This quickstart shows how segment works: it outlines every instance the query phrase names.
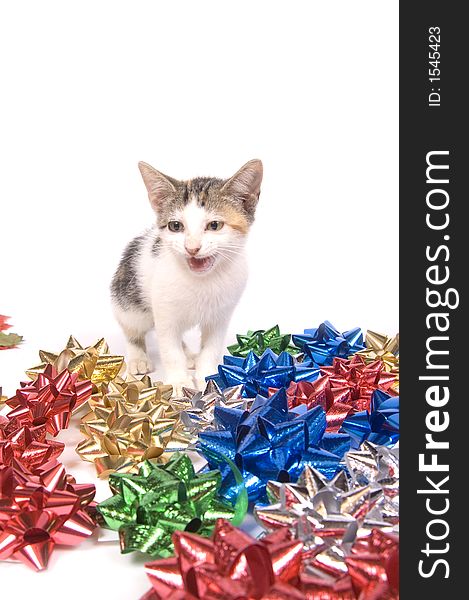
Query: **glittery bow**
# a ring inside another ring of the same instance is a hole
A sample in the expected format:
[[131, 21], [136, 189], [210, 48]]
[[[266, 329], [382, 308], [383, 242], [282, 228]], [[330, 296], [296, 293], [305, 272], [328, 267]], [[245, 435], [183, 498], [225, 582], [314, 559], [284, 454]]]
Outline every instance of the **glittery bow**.
[[241, 385], [226, 388], [222, 391], [217, 384], [213, 380], [209, 380], [204, 390], [200, 391], [189, 388], [183, 388], [183, 397], [179, 398], [172, 398], [171, 405], [173, 409], [180, 412], [180, 417], [183, 424], [187, 431], [195, 436], [205, 429], [213, 427], [214, 417], [214, 410], [216, 406], [221, 406], [227, 408], [237, 408], [244, 409], [248, 407], [249, 401], [242, 397], [243, 386]]
[[244, 385], [243, 396], [250, 398], [254, 397], [259, 393], [267, 396], [269, 388], [279, 388], [288, 386], [292, 380], [296, 382], [304, 380], [313, 381], [320, 375], [319, 369], [308, 359], [300, 362], [285, 351], [278, 355], [268, 348], [260, 357], [253, 352], [249, 352], [246, 358], [225, 355], [223, 365], [219, 365], [217, 374], [209, 376], [206, 380], [214, 380], [222, 390], [229, 386]]
[[196, 440], [196, 436], [187, 430], [180, 418], [180, 412], [187, 404], [170, 401], [172, 393], [172, 386], [165, 385], [160, 382], [152, 383], [148, 376], [141, 379], [117, 380], [111, 383], [110, 392], [102, 397], [91, 401], [92, 410], [81, 419], [81, 431], [87, 438], [77, 446], [77, 452], [85, 460], [94, 462], [99, 476], [104, 477], [115, 471], [123, 473], [137, 471], [140, 462], [147, 459], [158, 459], [161, 463], [169, 459], [168, 453], [186, 449], [188, 444]]
[[[332, 367], [321, 367], [322, 375], [312, 382], [307, 381], [291, 382], [287, 390], [288, 402], [291, 409], [303, 405], [308, 409], [317, 406], [322, 406], [326, 412], [327, 432], [339, 432], [345, 418], [358, 411], [369, 408], [373, 392], [378, 389], [389, 390], [394, 394], [395, 374], [386, 373], [383, 363], [376, 361], [367, 365], [363, 357], [355, 356], [349, 360], [335, 358]], [[275, 393], [276, 389], [270, 388], [269, 394]]]
[[[387, 556], [366, 556], [363, 550], [366, 545], [371, 551], [374, 544], [390, 543], [394, 551], [397, 547], [397, 539], [392, 535], [398, 520], [399, 463], [396, 451], [365, 442], [359, 450], [346, 452], [345, 457], [349, 478], [344, 471], [339, 472], [332, 480], [328, 480], [314, 468], [306, 467], [296, 484], [269, 482], [267, 492], [271, 506], [256, 505], [254, 513], [257, 520], [268, 532], [286, 528], [298, 539], [304, 543], [305, 557], [302, 584], [307, 598], [318, 598], [322, 597], [343, 599], [388, 597], [388, 593], [394, 593], [397, 582], [394, 565], [389, 571], [390, 578], [374, 576], [373, 567], [384, 575], [387, 568]], [[363, 569], [369, 569], [366, 583], [358, 570], [359, 566]], [[375, 589], [383, 592], [383, 596], [373, 596]], [[377, 582], [385, 583], [384, 587], [375, 588]]]
[[350, 446], [350, 438], [341, 434], [324, 434], [326, 423], [325, 411], [319, 406], [299, 414], [289, 410], [285, 390], [282, 388], [268, 399], [258, 395], [248, 410], [243, 410], [218, 407], [214, 410], [216, 430], [206, 430], [200, 433], [197, 449], [206, 459], [211, 468], [220, 468], [223, 476], [222, 494], [226, 497], [230, 498], [232, 487], [231, 476], [224, 464], [220, 464], [219, 455], [226, 456], [236, 464], [243, 474], [249, 499], [253, 501], [263, 497], [268, 479], [295, 480], [306, 464], [311, 464], [331, 478], [338, 468], [339, 459]]
[[335, 390], [336, 398], [338, 399], [338, 389], [343, 392], [340, 402], [351, 406], [354, 412], [370, 409], [371, 397], [375, 390], [380, 390], [388, 392], [393, 395], [397, 394], [391, 389], [396, 380], [396, 375], [386, 371], [382, 362], [377, 360], [367, 365], [364, 358], [358, 355], [354, 355], [351, 359], [334, 358], [332, 366], [326, 367], [321, 367], [321, 375], [326, 376], [329, 380], [332, 389]]
[[325, 551], [319, 553], [305, 560], [301, 581], [306, 600], [314, 600], [326, 598], [330, 600], [399, 600], [399, 541], [396, 535], [377, 529], [372, 529], [370, 534], [356, 539], [353, 545], [347, 544], [331, 546]]
[[218, 520], [212, 539], [206, 539], [193, 534], [182, 532], [175, 532], [173, 537], [176, 556], [165, 560], [155, 561], [146, 565], [146, 571], [153, 588], [144, 596], [144, 600], [194, 599], [213, 600], [217, 598], [225, 600], [290, 598], [294, 600], [306, 598], [296, 588], [302, 557], [302, 543], [292, 539], [287, 529], [265, 537], [261, 540], [256, 540], [223, 520]]
[[345, 455], [345, 461], [353, 486], [369, 485], [375, 488], [379, 487], [383, 493], [376, 505], [374, 516], [386, 522], [396, 526], [399, 522], [399, 449], [376, 445], [370, 442], [364, 442], [359, 449], [348, 451]]
[[77, 545], [92, 534], [95, 524], [87, 510], [94, 496], [95, 489], [93, 484], [76, 484], [73, 478], [65, 473], [64, 466], [54, 460], [35, 470], [34, 474], [14, 467], [0, 466], [0, 560], [12, 559], [21, 561], [35, 570], [42, 570], [46, 568], [51, 554], [56, 545], [71, 546]]
[[323, 551], [333, 544], [352, 542], [356, 536], [368, 535], [372, 528], [380, 528], [391, 532], [399, 519], [398, 501], [399, 481], [399, 463], [397, 454], [384, 447], [365, 442], [358, 451], [346, 451], [344, 459], [347, 466], [348, 478], [345, 471], [340, 471], [333, 479], [328, 480], [317, 470], [309, 466], [305, 467], [296, 484], [270, 481], [267, 486], [267, 495], [271, 505], [259, 505], [255, 506], [255, 515], [260, 524], [269, 531], [282, 527], [287, 526], [305, 543], [305, 547], [316, 552]]
[[281, 334], [279, 326], [276, 325], [271, 328], [266, 330], [250, 330], [244, 335], [240, 334], [236, 334], [237, 344], [230, 345], [227, 349], [233, 356], [242, 357], [246, 357], [251, 351], [260, 356], [268, 347], [274, 352], [278, 354], [285, 351], [293, 355], [300, 353], [298, 349], [290, 344], [291, 338], [291, 334]]
[[387, 335], [378, 333], [368, 330], [366, 334], [365, 343], [366, 347], [356, 353], [364, 358], [367, 364], [379, 360], [383, 362], [387, 372], [399, 372], [399, 334], [393, 337], [388, 337]]
[[0, 350], [5, 350], [11, 348], [15, 348], [22, 340], [22, 336], [15, 333], [3, 333], [12, 326], [6, 321], [10, 318], [0, 314]]
[[187, 455], [176, 453], [165, 466], [157, 466], [148, 461], [141, 464], [138, 475], [114, 474], [110, 476], [109, 483], [114, 496], [99, 504], [97, 508], [109, 528], [119, 531], [121, 549], [124, 554], [136, 550], [155, 556], [167, 557], [173, 554], [172, 533], [177, 530], [197, 531], [207, 536], [212, 532], [216, 519], [222, 517], [240, 523], [244, 516], [247, 508], [247, 502], [241, 499], [234, 507], [220, 498], [218, 494], [222, 477], [218, 470], [196, 475], [191, 461]]
[[367, 347], [356, 354], [362, 356], [367, 364], [377, 361], [381, 361], [385, 370], [396, 375], [396, 380], [392, 386], [392, 390], [398, 394], [399, 392], [399, 334], [393, 337], [389, 337], [383, 334], [378, 333], [368, 330], [366, 336], [365, 342]]
[[7, 404], [13, 409], [6, 415], [10, 422], [10, 427], [20, 428], [25, 425], [34, 427], [45, 425], [46, 431], [55, 437], [60, 430], [68, 427], [72, 412], [84, 404], [91, 396], [92, 386], [89, 380], [78, 380], [78, 374], [69, 372], [66, 368], [60, 373], [51, 365], [47, 365], [42, 373], [39, 373], [34, 383], [21, 383], [22, 387], [18, 389], [15, 395], [7, 400]]
[[27, 370], [26, 374], [32, 379], [36, 378], [38, 374], [42, 373], [48, 364], [54, 365], [59, 372], [66, 368], [73, 373], [77, 373], [79, 378], [91, 380], [93, 387], [93, 395], [107, 392], [107, 384], [118, 376], [124, 365], [124, 357], [110, 354], [106, 341], [102, 338], [92, 346], [84, 347], [72, 336], [70, 336], [65, 349], [58, 353], [48, 352], [43, 350], [39, 350], [40, 364]]
[[[322, 376], [312, 382], [307, 381], [291, 382], [287, 390], [288, 403], [290, 410], [299, 407], [304, 406], [308, 409], [318, 406], [322, 406], [326, 412], [326, 420], [327, 424], [326, 431], [331, 432], [338, 432], [345, 418], [353, 409], [352, 405], [346, 403], [351, 398], [350, 388], [342, 387], [332, 387], [329, 377]], [[269, 396], [277, 391], [273, 387], [269, 391]]]
[[376, 390], [373, 394], [371, 398], [370, 410], [361, 411], [347, 417], [343, 422], [340, 432], [349, 434], [356, 448], [366, 440], [380, 445], [391, 446], [395, 444], [399, 439], [399, 396], [393, 396], [380, 390]]
[[357, 327], [345, 332], [341, 333], [328, 321], [324, 321], [317, 328], [305, 329], [303, 334], [293, 335], [293, 342], [297, 346], [318, 365], [331, 365], [335, 357], [346, 358], [364, 348], [363, 341], [363, 335], [361, 329]]
[[18, 427], [7, 419], [0, 417], [0, 465], [5, 465], [10, 466], [16, 463], [18, 467], [28, 471], [33, 470], [48, 462], [52, 459], [58, 458], [64, 450], [64, 444], [46, 438], [46, 428], [45, 424], [25, 426]]

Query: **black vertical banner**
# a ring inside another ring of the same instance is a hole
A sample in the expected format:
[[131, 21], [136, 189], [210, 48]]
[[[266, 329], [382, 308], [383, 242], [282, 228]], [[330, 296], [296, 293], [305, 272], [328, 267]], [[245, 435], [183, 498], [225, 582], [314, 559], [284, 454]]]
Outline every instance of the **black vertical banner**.
[[[469, 276], [469, 231], [466, 207], [469, 199], [469, 186], [464, 181], [469, 170], [468, 154], [465, 145], [468, 129], [468, 103], [465, 97], [468, 86], [468, 24], [462, 13], [464, 2], [400, 2], [400, 148], [401, 390], [401, 598], [462, 598], [468, 595], [465, 581], [469, 573], [468, 552], [464, 548], [469, 535], [469, 480], [468, 476], [469, 422], [469, 316], [467, 312], [467, 280]], [[464, 591], [456, 593], [455, 584], [461, 584]]]

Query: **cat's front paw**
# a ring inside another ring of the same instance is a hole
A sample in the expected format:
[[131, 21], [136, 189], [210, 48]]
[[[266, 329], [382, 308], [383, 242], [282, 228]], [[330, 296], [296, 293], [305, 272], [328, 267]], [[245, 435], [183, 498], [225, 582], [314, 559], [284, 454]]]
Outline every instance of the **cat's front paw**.
[[135, 375], [143, 375], [152, 372], [153, 368], [152, 364], [149, 358], [141, 356], [137, 358], [133, 358], [129, 359], [128, 364], [128, 370], [130, 374]]

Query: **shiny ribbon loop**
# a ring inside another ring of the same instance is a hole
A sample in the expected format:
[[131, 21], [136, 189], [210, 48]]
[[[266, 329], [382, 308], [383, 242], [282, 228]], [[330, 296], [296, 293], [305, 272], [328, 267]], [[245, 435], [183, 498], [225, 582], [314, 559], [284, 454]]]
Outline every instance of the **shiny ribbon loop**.
[[21, 388], [17, 390], [16, 394], [5, 403], [13, 409], [5, 415], [10, 422], [10, 427], [20, 428], [24, 425], [31, 425], [35, 427], [44, 425], [47, 432], [54, 436], [58, 434], [60, 430], [68, 427], [72, 413], [83, 405], [91, 397], [92, 387], [90, 382], [86, 380], [79, 381], [77, 374], [71, 373], [66, 369], [58, 373], [54, 366], [47, 364], [43, 373], [39, 373], [34, 383], [23, 383]]
[[[396, 374], [387, 372], [382, 362], [377, 360], [367, 364], [364, 358], [358, 354], [348, 360], [335, 357], [331, 367], [321, 367], [321, 376], [314, 381], [291, 382], [287, 390], [288, 402], [291, 409], [304, 406], [309, 409], [315, 406], [322, 406], [326, 412], [327, 432], [336, 432], [340, 431], [345, 419], [357, 412], [370, 410], [372, 396], [375, 391], [386, 392], [390, 395], [395, 395]], [[276, 390], [272, 387], [268, 392], [271, 396]], [[379, 443], [378, 439], [374, 440]]]
[[155, 459], [162, 463], [167, 462], [171, 453], [184, 450], [195, 441], [198, 428], [190, 425], [191, 397], [192, 391], [187, 389], [185, 398], [172, 399], [172, 387], [159, 382], [152, 383], [150, 377], [146, 376], [140, 380], [131, 377], [126, 380], [118, 379], [109, 385], [109, 392], [90, 401], [92, 410], [82, 418], [80, 428], [85, 438], [76, 448], [77, 452], [83, 459], [94, 463], [99, 477], [103, 478], [114, 472], [126, 473], [138, 471], [140, 463], [145, 460]]
[[303, 352], [313, 360], [315, 364], [323, 366], [331, 365], [335, 357], [346, 358], [364, 348], [362, 330], [357, 327], [345, 332], [341, 333], [328, 321], [324, 321], [317, 328], [305, 329], [303, 334], [293, 335], [293, 343]]
[[97, 510], [102, 516], [107, 527], [118, 531], [123, 554], [137, 550], [155, 556], [169, 556], [173, 553], [172, 534], [176, 530], [197, 531], [206, 535], [210, 534], [217, 519], [221, 517], [240, 523], [246, 513], [247, 503], [241, 498], [242, 490], [239, 490], [240, 500], [232, 505], [222, 499], [219, 493], [222, 475], [217, 471], [196, 474], [191, 461], [187, 454], [175, 453], [166, 465], [155, 465], [148, 461], [142, 462], [138, 475], [115, 473], [110, 476], [109, 483], [114, 495], [98, 505]]
[[301, 542], [293, 541], [287, 530], [265, 537], [261, 540], [256, 540], [221, 519], [217, 521], [212, 539], [208, 540], [189, 533], [175, 532], [173, 537], [176, 557], [147, 564], [146, 571], [153, 588], [144, 596], [148, 600], [173, 597], [205, 599], [211, 597], [217, 597], [232, 600], [243, 598], [264, 598], [268, 594], [284, 594], [271, 597], [298, 597], [297, 589], [289, 582], [294, 582], [300, 572], [302, 548]]
[[326, 597], [331, 599], [356, 598], [372, 600], [378, 597], [397, 599], [398, 579], [398, 537], [394, 534], [399, 521], [399, 463], [397, 450], [384, 447], [365, 442], [359, 449], [346, 452], [344, 459], [348, 472], [341, 471], [332, 480], [328, 480], [314, 468], [306, 467], [296, 484], [270, 481], [266, 490], [271, 505], [257, 504], [254, 511], [256, 519], [268, 532], [288, 530], [295, 539], [301, 540], [304, 545], [303, 566], [300, 576], [300, 588], [306, 594], [306, 598]]
[[362, 356], [367, 364], [379, 360], [383, 363], [385, 369], [390, 372], [399, 373], [399, 333], [392, 337], [386, 335], [368, 330], [366, 334], [365, 343], [365, 348], [356, 353]]
[[331, 478], [338, 470], [341, 457], [350, 446], [350, 441], [347, 435], [325, 433], [326, 419], [323, 408], [318, 406], [299, 414], [289, 410], [285, 389], [281, 389], [269, 398], [257, 396], [247, 411], [217, 407], [214, 412], [216, 429], [200, 432], [197, 449], [207, 460], [210, 468], [220, 468], [223, 477], [222, 492], [228, 499], [233, 492], [231, 475], [217, 459], [218, 455], [226, 456], [236, 464], [243, 474], [250, 501], [254, 501], [264, 496], [268, 479], [295, 480], [307, 463], [314, 466]]
[[39, 468], [34, 473], [20, 470], [16, 467], [0, 466], [0, 560], [12, 559], [21, 561], [35, 570], [42, 570], [47, 567], [52, 551], [56, 545], [75, 546], [91, 535], [95, 527], [94, 520], [88, 512], [92, 507], [95, 489], [93, 484], [76, 484], [73, 478], [66, 474], [63, 465], [53, 460]]
[[278, 324], [271, 328], [266, 330], [249, 330], [245, 335], [239, 334], [236, 335], [237, 343], [227, 347], [228, 351], [234, 356], [245, 358], [251, 351], [260, 356], [267, 348], [278, 354], [284, 351], [296, 356], [299, 352], [298, 348], [290, 345], [291, 338], [291, 334], [281, 334]]
[[52, 364], [59, 372], [65, 369], [72, 373], [76, 373], [79, 379], [91, 380], [93, 386], [93, 395], [97, 394], [101, 395], [103, 391], [107, 391], [106, 386], [117, 377], [124, 367], [124, 357], [119, 355], [113, 355], [109, 353], [109, 348], [103, 337], [92, 346], [84, 347], [71, 335], [67, 342], [65, 349], [58, 353], [39, 350], [40, 364], [27, 370], [26, 374], [33, 380], [44, 371], [48, 364]]
[[345, 453], [344, 461], [347, 466], [348, 478], [344, 471], [339, 471], [335, 477], [329, 480], [316, 469], [310, 466], [305, 467], [296, 484], [269, 481], [267, 485], [267, 496], [271, 505], [257, 504], [253, 513], [259, 523], [269, 531], [288, 526], [293, 534], [302, 539], [307, 550], [326, 551], [332, 540], [336, 543], [352, 542], [356, 536], [368, 535], [373, 528], [379, 528], [392, 533], [399, 520], [399, 463], [397, 451], [366, 442], [357, 450], [350, 450]]
[[239, 385], [244, 385], [243, 396], [247, 398], [253, 398], [258, 394], [267, 395], [269, 388], [276, 388], [287, 387], [291, 381], [314, 381], [320, 374], [319, 370], [309, 358], [301, 362], [286, 352], [282, 352], [278, 355], [268, 348], [260, 357], [252, 351], [244, 358], [226, 355], [223, 360], [223, 364], [218, 366], [218, 374], [207, 377], [207, 381], [214, 380], [222, 390], [228, 387]]
[[393, 446], [399, 439], [399, 396], [393, 396], [380, 390], [376, 390], [371, 397], [370, 411], [360, 411], [347, 417], [343, 422], [340, 432], [348, 434], [351, 438], [356, 448], [366, 440], [384, 446]]
[[209, 380], [204, 390], [200, 391], [183, 387], [183, 398], [174, 398], [171, 403], [174, 410], [179, 411], [181, 420], [187, 432], [195, 437], [203, 430], [213, 427], [214, 419], [214, 411], [216, 407], [247, 409], [249, 401], [243, 397], [243, 386], [241, 385], [230, 387], [221, 390], [214, 380]]
[[0, 419], [0, 453], [1, 463], [8, 466], [15, 465], [26, 471], [33, 471], [51, 460], [59, 457], [64, 449], [64, 444], [46, 438], [46, 428], [45, 424], [34, 426], [23, 426], [18, 428], [15, 424], [5, 419], [2, 423]]
[[21, 384], [15, 395], [5, 402], [11, 409], [4, 417], [0, 417], [0, 560], [17, 560], [36, 570], [46, 569], [55, 546], [75, 546], [90, 536], [95, 528], [93, 500], [95, 489], [93, 484], [77, 484], [57, 460], [64, 448], [63, 443], [48, 439], [48, 435], [56, 436], [60, 430], [68, 427], [72, 413], [91, 399], [92, 383], [67, 369], [59, 370], [52, 364], [47, 364], [41, 372], [37, 372], [32, 382]]
[[373, 529], [367, 537], [357, 539], [346, 553], [335, 547], [331, 547], [328, 558], [305, 552], [302, 541], [294, 539], [285, 526], [257, 541], [223, 520], [218, 520], [212, 539], [206, 539], [194, 534], [178, 531], [173, 534], [176, 557], [155, 561], [144, 565], [152, 587], [142, 598], [149, 600], [177, 599], [181, 600], [222, 598], [228, 600], [237, 600], [243, 598], [272, 600], [282, 598], [301, 600], [326, 597], [330, 600], [375, 600], [379, 598], [398, 600], [398, 541], [396, 536]]

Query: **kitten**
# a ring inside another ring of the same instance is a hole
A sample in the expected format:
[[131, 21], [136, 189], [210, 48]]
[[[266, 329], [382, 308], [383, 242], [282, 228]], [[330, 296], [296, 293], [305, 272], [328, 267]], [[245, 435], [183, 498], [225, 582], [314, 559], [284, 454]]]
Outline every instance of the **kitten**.
[[[156, 330], [166, 382], [174, 386], [176, 395], [180, 394], [183, 386], [203, 389], [206, 376], [215, 372], [223, 351], [227, 327], [233, 311], [244, 289], [247, 277], [247, 263], [244, 251], [247, 235], [253, 221], [260, 192], [263, 170], [261, 160], [251, 160], [228, 180], [200, 177], [187, 181], [179, 181], [165, 175], [142, 161], [139, 166], [148, 194], [151, 205], [156, 213], [156, 225], [129, 243], [124, 252], [111, 284], [112, 303], [116, 317], [127, 338], [127, 354], [129, 371], [134, 374], [142, 374], [153, 370], [145, 345], [145, 335], [153, 326]], [[197, 325], [201, 332], [201, 351], [196, 357], [190, 357], [182, 338], [184, 332]], [[195, 359], [195, 382], [188, 373], [189, 361]]]

